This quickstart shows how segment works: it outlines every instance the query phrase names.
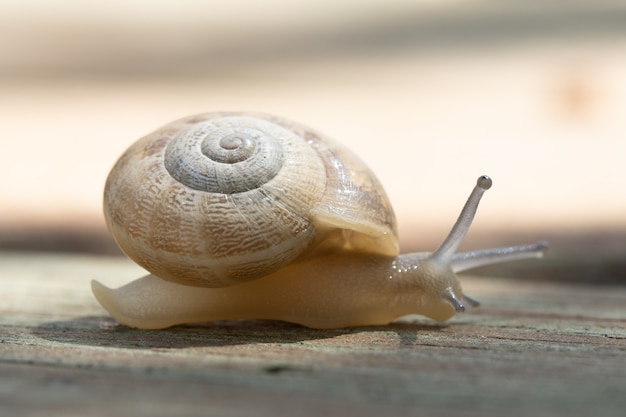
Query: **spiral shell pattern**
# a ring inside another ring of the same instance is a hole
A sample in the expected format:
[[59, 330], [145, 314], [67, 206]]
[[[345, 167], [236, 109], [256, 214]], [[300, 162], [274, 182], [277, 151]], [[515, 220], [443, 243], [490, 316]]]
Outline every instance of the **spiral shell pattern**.
[[119, 246], [134, 261], [159, 277], [188, 285], [218, 287], [253, 279], [279, 269], [292, 261], [308, 247], [315, 236], [315, 228], [310, 219], [311, 210], [323, 196], [326, 183], [324, 164], [316, 151], [293, 132], [270, 121], [243, 115], [229, 115], [209, 113], [176, 121], [141, 139], [129, 148], [113, 168], [107, 180], [104, 197], [105, 219]]
[[193, 189], [208, 192], [230, 194], [244, 192], [258, 188], [273, 179], [282, 168], [285, 157], [280, 138], [272, 136], [266, 126], [258, 126], [249, 119], [244, 126], [240, 117], [227, 120], [199, 123], [180, 133], [168, 144], [165, 154], [165, 168], [178, 181]]

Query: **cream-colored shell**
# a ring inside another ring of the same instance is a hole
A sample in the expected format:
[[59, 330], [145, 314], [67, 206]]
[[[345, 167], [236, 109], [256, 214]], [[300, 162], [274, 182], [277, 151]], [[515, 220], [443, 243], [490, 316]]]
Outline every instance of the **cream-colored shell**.
[[[301, 124], [273, 116], [248, 113], [206, 113], [177, 120], [140, 139], [125, 152], [113, 168], [107, 180], [104, 195], [104, 211], [107, 224], [119, 246], [133, 260], [156, 276], [187, 285], [214, 287], [225, 286], [261, 277], [292, 263], [325, 253], [342, 250], [398, 256], [396, 222], [389, 200], [375, 175], [348, 149]], [[217, 162], [210, 161], [208, 155], [217, 158]]]

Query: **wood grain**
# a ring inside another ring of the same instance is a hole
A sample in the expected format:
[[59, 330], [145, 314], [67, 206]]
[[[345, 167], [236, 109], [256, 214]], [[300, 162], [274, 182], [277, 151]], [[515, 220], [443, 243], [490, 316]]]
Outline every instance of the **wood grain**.
[[89, 292], [89, 281], [96, 278], [116, 287], [142, 274], [140, 269], [121, 258], [0, 253], [0, 416], [59, 415], [123, 415], [127, 416], [194, 415], [221, 416], [332, 415], [527, 416], [622, 416], [626, 407], [626, 288], [622, 286], [596, 286], [466, 277], [463, 281], [469, 294], [481, 299], [483, 305], [442, 325], [417, 317], [410, 317], [390, 326], [322, 331], [281, 323], [259, 321], [225, 322], [179, 327], [158, 331], [138, 331], [119, 326], [102, 311]]

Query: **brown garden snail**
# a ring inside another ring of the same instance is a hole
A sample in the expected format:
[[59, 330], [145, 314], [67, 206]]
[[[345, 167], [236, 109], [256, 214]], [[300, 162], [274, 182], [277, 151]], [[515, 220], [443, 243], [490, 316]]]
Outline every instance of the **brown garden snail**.
[[470, 225], [483, 192], [491, 187], [491, 178], [481, 175], [449, 236], [434, 253], [399, 254], [395, 217], [388, 198], [374, 174], [349, 150], [306, 126], [279, 117], [250, 113], [205, 113], [172, 122], [136, 142], [118, 160], [107, 179], [104, 195], [104, 211], [107, 224], [121, 250], [151, 273], [114, 291], [95, 281], [91, 285], [96, 298], [113, 317], [127, 326], [149, 329], [163, 328], [182, 323], [245, 318], [282, 320], [316, 328], [330, 328], [386, 324], [401, 316], [417, 313], [442, 322], [476, 302], [463, 293], [455, 273], [482, 265], [541, 256], [547, 245], [543, 243], [455, 254]]

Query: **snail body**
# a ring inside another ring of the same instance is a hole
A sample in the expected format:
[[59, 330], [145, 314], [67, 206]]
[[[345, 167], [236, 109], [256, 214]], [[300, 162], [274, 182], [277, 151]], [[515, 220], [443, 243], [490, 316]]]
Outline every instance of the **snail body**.
[[396, 220], [388, 198], [375, 175], [349, 149], [300, 123], [269, 115], [249, 113], [205, 113], [175, 121], [139, 140], [126, 151], [112, 169], [105, 186], [104, 209], [106, 222], [121, 250], [151, 274], [112, 291], [96, 281], [91, 286], [98, 301], [119, 322], [137, 328], [163, 328], [182, 323], [247, 318], [281, 320], [316, 328], [330, 328], [386, 324], [401, 316], [418, 313], [442, 322], [476, 302], [463, 294], [455, 272], [487, 264], [540, 256], [546, 247], [545, 243], [454, 254], [472, 221], [482, 194], [492, 186], [487, 176], [480, 177], [449, 236], [434, 253], [399, 254]]

